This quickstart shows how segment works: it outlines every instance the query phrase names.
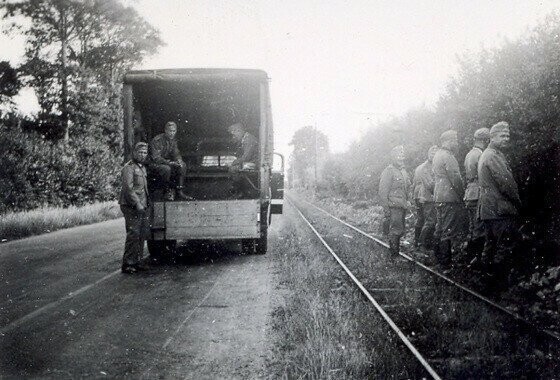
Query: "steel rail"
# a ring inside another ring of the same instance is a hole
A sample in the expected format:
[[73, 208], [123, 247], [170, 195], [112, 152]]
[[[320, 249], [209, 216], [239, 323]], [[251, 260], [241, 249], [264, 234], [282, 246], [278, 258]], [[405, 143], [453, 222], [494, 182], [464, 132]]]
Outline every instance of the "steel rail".
[[[552, 331], [539, 327], [532, 322], [524, 318], [520, 315], [495, 302], [473, 290], [459, 283], [418, 261], [402, 252], [398, 254], [409, 261], [414, 263], [429, 272], [435, 275], [475, 297], [509, 315], [519, 321], [559, 341], [560, 341], [560, 336]], [[311, 206], [350, 228], [362, 235], [370, 239], [389, 249], [389, 245], [383, 241], [352, 225], [342, 220], [334, 215], [310, 202], [302, 199], [301, 201]]]
[[441, 378], [409, 340], [406, 336], [387, 314], [380, 305], [365, 288], [333, 250], [293, 202], [287, 197], [288, 201], [319, 239], [323, 245], [331, 254], [352, 280], [373, 305], [398, 336], [431, 376], [434, 380], [441, 380]]

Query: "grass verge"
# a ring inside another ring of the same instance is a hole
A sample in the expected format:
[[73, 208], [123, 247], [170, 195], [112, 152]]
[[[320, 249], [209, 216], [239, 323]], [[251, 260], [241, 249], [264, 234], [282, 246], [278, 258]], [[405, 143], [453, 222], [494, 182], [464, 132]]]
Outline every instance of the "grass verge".
[[[484, 283], [481, 277], [481, 272], [470, 269], [467, 265], [472, 258], [466, 252], [462, 251], [457, 254], [454, 268], [449, 275], [453, 279], [495, 299], [505, 306], [544, 328], [560, 333], [560, 266], [536, 268], [529, 265], [526, 269], [527, 273], [520, 274], [516, 281], [515, 278], [507, 289], [495, 290]], [[326, 194], [316, 194], [310, 191], [299, 191], [295, 192], [305, 199], [323, 208], [339, 218], [374, 235], [381, 236], [382, 208], [371, 201], [354, 201], [333, 197]], [[407, 217], [407, 230], [401, 241], [401, 250], [424, 264], [438, 268], [435, 258], [431, 252], [421, 252], [413, 248], [413, 234], [414, 216], [410, 214]]]
[[416, 378], [420, 371], [417, 364], [409, 359], [409, 354], [386, 324], [354, 285], [350, 283], [345, 273], [290, 208], [285, 208], [290, 220], [283, 225], [282, 239], [277, 240], [280, 245], [275, 251], [284, 253], [275, 257], [275, 265], [282, 301], [273, 314], [274, 348], [272, 362], [274, 378], [337, 379], [382, 378]]
[[75, 226], [89, 224], [117, 218], [123, 216], [116, 201], [102, 202], [79, 207], [71, 206], [67, 208], [49, 207], [45, 207], [28, 211], [9, 213], [2, 215], [0, 219], [0, 240], [3, 242], [41, 234]]

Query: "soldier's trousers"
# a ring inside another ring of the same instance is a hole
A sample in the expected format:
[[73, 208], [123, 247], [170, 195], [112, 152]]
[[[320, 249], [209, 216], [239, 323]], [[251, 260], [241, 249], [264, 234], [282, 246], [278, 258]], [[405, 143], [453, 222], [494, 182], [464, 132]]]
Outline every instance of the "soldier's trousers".
[[444, 241], [449, 240], [452, 242], [457, 241], [462, 232], [463, 221], [463, 205], [460, 203], [436, 203], [436, 222], [434, 235], [434, 239], [437, 241]]
[[418, 242], [427, 249], [431, 245], [433, 238], [436, 222], [436, 211], [435, 204], [432, 202], [419, 203], [419, 215], [422, 214], [422, 222], [421, 226], [418, 226], [418, 219], [416, 227], [419, 231]]
[[485, 242], [483, 252], [483, 256], [487, 263], [492, 264], [508, 263], [513, 259], [512, 254], [516, 243], [517, 229], [517, 222], [515, 218], [503, 218], [505, 219], [484, 220], [485, 238]]
[[186, 168], [184, 165], [180, 167], [167, 165], [163, 164], [157, 164], [151, 163], [148, 167], [149, 173], [154, 176], [163, 183], [157, 187], [164, 188], [169, 188], [182, 187], [184, 184], [184, 180], [186, 173]]
[[465, 201], [465, 205], [468, 213], [469, 229], [469, 240], [474, 241], [485, 236], [485, 232], [484, 223], [479, 219], [477, 207], [478, 203], [475, 199], [470, 201]]
[[139, 263], [142, 258], [146, 233], [148, 226], [147, 211], [141, 212], [134, 207], [121, 205], [121, 210], [123, 213], [125, 219], [126, 237], [122, 266], [133, 266]]
[[400, 237], [404, 235], [405, 229], [405, 223], [406, 209], [402, 208], [391, 207], [385, 209], [385, 219], [383, 228], [385, 229], [384, 233], [390, 237]]

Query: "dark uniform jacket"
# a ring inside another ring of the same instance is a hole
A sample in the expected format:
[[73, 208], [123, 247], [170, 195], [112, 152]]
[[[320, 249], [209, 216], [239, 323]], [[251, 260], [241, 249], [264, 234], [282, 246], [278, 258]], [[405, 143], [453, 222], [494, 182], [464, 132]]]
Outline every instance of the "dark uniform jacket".
[[143, 165], [132, 160], [127, 162], [123, 168], [121, 173], [122, 177], [122, 184], [119, 201], [120, 205], [135, 207], [141, 204], [145, 209], [147, 206], [147, 197], [148, 191], [147, 187], [146, 170]]
[[173, 161], [180, 161], [182, 160], [180, 152], [177, 145], [177, 141], [174, 139], [169, 139], [165, 133], [161, 133], [153, 138], [149, 145], [149, 152], [150, 162], [155, 164], [159, 164], [168, 165]]
[[407, 201], [409, 200], [409, 194], [411, 185], [409, 176], [405, 169], [400, 169], [391, 164], [385, 168], [381, 175], [378, 192], [380, 203], [383, 207], [404, 208], [408, 207]]
[[425, 161], [415, 169], [413, 183], [414, 199], [419, 201], [420, 203], [433, 202], [434, 180], [432, 169], [432, 165], [429, 161]]
[[478, 205], [480, 218], [484, 220], [509, 218], [518, 214], [518, 209], [521, 205], [517, 184], [514, 178], [510, 167], [503, 153], [491, 143], [481, 156], [478, 165], [478, 178], [480, 189], [480, 196]]
[[434, 201], [438, 203], [458, 203], [462, 201], [464, 192], [464, 187], [463, 180], [460, 173], [458, 162], [452, 153], [452, 152], [444, 148], [440, 148], [434, 156], [432, 166], [435, 180], [434, 195]]
[[464, 197], [464, 201], [477, 201], [479, 198], [478, 168], [478, 162], [482, 153], [482, 149], [478, 147], [473, 147], [466, 156], [464, 161], [465, 173], [467, 184]]

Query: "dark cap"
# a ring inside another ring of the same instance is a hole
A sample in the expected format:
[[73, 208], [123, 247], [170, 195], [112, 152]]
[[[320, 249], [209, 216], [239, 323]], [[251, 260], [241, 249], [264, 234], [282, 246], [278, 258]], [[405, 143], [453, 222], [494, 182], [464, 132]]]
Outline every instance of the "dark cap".
[[454, 140], [458, 139], [457, 138], [457, 131], [453, 130], [450, 130], [443, 132], [440, 137], [440, 142], [442, 143]]
[[439, 151], [439, 147], [436, 145], [431, 146], [428, 150], [428, 155], [433, 154], [435, 154], [435, 151], [436, 153], [438, 149]]
[[134, 150], [136, 151], [142, 149], [148, 149], [148, 144], [145, 142], [139, 142], [135, 144]]
[[488, 140], [490, 137], [490, 130], [487, 128], [479, 128], [481, 129], [477, 129], [474, 133], [474, 139], [477, 140]]
[[491, 127], [490, 132], [491, 136], [495, 136], [498, 134], [502, 132], [508, 132], [508, 134], [510, 129], [508, 123], [504, 121], [502, 121], [495, 124]]

